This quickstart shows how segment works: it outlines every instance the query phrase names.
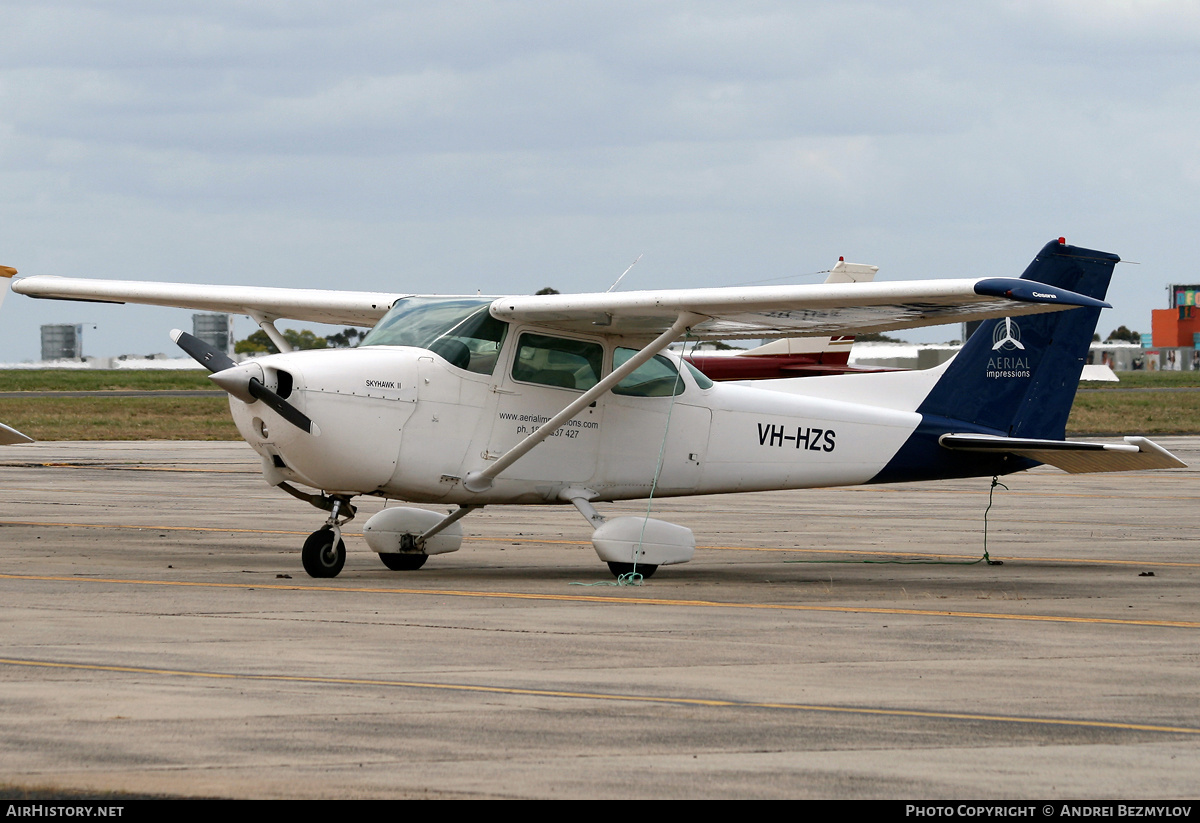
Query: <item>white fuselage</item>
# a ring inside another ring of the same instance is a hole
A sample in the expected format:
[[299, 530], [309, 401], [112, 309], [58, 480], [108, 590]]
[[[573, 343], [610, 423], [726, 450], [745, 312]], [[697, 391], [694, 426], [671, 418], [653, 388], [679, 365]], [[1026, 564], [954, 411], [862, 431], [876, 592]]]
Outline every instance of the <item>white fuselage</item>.
[[[429, 350], [410, 347], [375, 346], [346, 350], [319, 350], [269, 356], [260, 360], [269, 386], [275, 386], [279, 369], [291, 374], [289, 402], [316, 422], [320, 433], [313, 436], [290, 425], [260, 402], [248, 404], [231, 397], [232, 415], [243, 436], [283, 478], [332, 493], [371, 494], [413, 502], [467, 504], [560, 502], [565, 488], [587, 489], [591, 500], [611, 500], [685, 495], [862, 484], [874, 477], [916, 429], [921, 416], [911, 411], [731, 384], [702, 388], [685, 368], [680, 376], [684, 389], [676, 396], [642, 397], [607, 393], [502, 473], [489, 490], [474, 494], [462, 486], [467, 473], [481, 470], [580, 395], [582, 391], [515, 379], [513, 342], [523, 329], [511, 331], [490, 375], [458, 369]], [[616, 342], [595, 339], [605, 347], [604, 371], [610, 370]], [[762, 382], [787, 385], [797, 380]]]

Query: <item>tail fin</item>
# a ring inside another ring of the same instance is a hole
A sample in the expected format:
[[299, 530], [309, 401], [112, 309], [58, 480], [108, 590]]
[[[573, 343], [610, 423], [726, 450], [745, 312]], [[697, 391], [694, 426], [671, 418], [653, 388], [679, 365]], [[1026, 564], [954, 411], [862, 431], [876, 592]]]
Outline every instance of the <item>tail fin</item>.
[[[986, 321], [976, 330], [916, 411], [927, 417], [941, 417], [968, 424], [975, 430], [988, 430], [1013, 437], [1062, 439], [1081, 373], [1099, 317], [1099, 308], [1079, 308], [1065, 311]], [[1021, 278], [1066, 289], [1104, 300], [1118, 255], [1066, 245], [1061, 238], [1045, 245], [1025, 271]]]

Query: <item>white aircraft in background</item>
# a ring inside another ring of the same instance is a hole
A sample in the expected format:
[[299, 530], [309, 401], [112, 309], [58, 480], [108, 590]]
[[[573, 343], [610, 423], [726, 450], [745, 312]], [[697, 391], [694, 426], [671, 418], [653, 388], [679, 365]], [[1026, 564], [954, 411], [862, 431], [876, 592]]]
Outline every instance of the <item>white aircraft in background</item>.
[[[0, 423], [0, 445], [10, 445], [34, 442], [33, 439], [14, 429], [4, 424]], [[0, 276], [11, 280], [17, 273], [16, 269], [6, 266], [0, 266]], [[1, 305], [7, 293], [7, 289], [0, 287], [0, 303]]]
[[[696, 542], [689, 528], [645, 517], [604, 518], [593, 505], [608, 501], [1008, 474], [1043, 462], [1074, 472], [1182, 467], [1184, 463], [1144, 437], [1128, 437], [1120, 445], [1064, 441], [1065, 424], [1117, 256], [1070, 246], [1061, 238], [1044, 246], [1022, 277], [501, 297], [454, 297], [32, 277], [15, 282], [14, 291], [36, 297], [153, 304], [250, 315], [282, 352], [238, 364], [187, 333], [171, 335], [230, 395], [231, 413], [242, 436], [261, 456], [265, 481], [330, 512], [325, 524], [304, 542], [304, 568], [314, 577], [335, 577], [346, 561], [340, 526], [352, 516], [354, 495], [458, 507], [448, 514], [408, 507], [385, 507], [363, 526], [367, 543], [391, 570], [418, 569], [431, 556], [461, 547], [461, 517], [488, 504], [571, 504], [589, 521], [594, 549], [616, 575], [691, 560]], [[985, 323], [951, 362], [930, 370], [717, 384], [664, 352], [672, 341], [835, 335], [1012, 316], [1022, 319]], [[283, 318], [374, 327], [355, 349], [291, 351], [272, 321]]]

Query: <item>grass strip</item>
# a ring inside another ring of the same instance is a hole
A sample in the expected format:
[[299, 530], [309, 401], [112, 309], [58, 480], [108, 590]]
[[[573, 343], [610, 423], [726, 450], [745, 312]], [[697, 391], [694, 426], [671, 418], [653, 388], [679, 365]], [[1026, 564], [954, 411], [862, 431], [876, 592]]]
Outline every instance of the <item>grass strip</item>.
[[168, 390], [210, 390], [215, 388], [204, 369], [198, 368], [194, 370], [173, 370], [19, 369], [0, 370], [0, 391], [63, 391]]
[[231, 420], [227, 398], [217, 397], [148, 397], [0, 398], [0, 421], [38, 440], [236, 440], [241, 438]]
[[[201, 397], [69, 398], [0, 398], [0, 420], [38, 440], [237, 440], [239, 436], [229, 417], [228, 402], [223, 398]], [[1091, 391], [1077, 395], [1067, 427], [1070, 436], [1122, 433], [1153, 435], [1158, 434], [1200, 433], [1200, 392], [1137, 392]], [[78, 370], [0, 370], [0, 391], [209, 390], [214, 387], [204, 370]], [[1200, 372], [1124, 372], [1120, 383], [1086, 383], [1088, 389], [1132, 388], [1167, 389], [1200, 386]]]

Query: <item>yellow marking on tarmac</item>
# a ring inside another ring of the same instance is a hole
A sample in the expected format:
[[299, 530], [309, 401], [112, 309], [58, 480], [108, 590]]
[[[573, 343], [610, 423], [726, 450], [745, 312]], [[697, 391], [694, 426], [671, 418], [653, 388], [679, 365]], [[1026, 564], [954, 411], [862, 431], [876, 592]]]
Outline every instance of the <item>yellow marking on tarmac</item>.
[[730, 602], [684, 599], [626, 597], [614, 595], [561, 594], [428, 589], [384, 587], [250, 583], [231, 583], [55, 576], [0, 574], [0, 580], [25, 580], [32, 581], [257, 590], [391, 594], [541, 601], [730, 609], [835, 613], [844, 614], [868, 614], [967, 618], [1040, 622], [1200, 629], [1200, 622], [1049, 615], [1026, 615], [948, 610]]
[[643, 695], [606, 692], [543, 689], [366, 678], [341, 678], [310, 676], [211, 672], [144, 667], [91, 664], [0, 658], [0, 664], [12, 666], [215, 679], [402, 688], [552, 698], [648, 703], [715, 708], [769, 709], [805, 712], [1020, 724], [1193, 735], [1200, 734], [1200, 728], [1090, 720], [1001, 715], [793, 703]]
[[[961, 560], [979, 560], [981, 555], [899, 552], [880, 549], [826, 549], [770, 547], [697, 546], [700, 550], [751, 552], [851, 555], [862, 555], [921, 559], [930, 558]], [[0, 526], [21, 526], [143, 530], [290, 535], [308, 535], [307, 531], [230, 528], [226, 527], [133, 525], [129, 524], [94, 524], [66, 522], [0, 521]], [[1077, 558], [1035, 557], [1001, 555], [996, 558], [1011, 562], [1049, 562], [1082, 564], [1177, 567], [1200, 567], [1200, 563], [1165, 561]], [[522, 536], [519, 542], [549, 545], [590, 546], [590, 541], [544, 539]], [[501, 536], [487, 537], [464, 536], [464, 542], [515, 542], [516, 536]], [[362, 537], [362, 533], [343, 530], [343, 536]]]

